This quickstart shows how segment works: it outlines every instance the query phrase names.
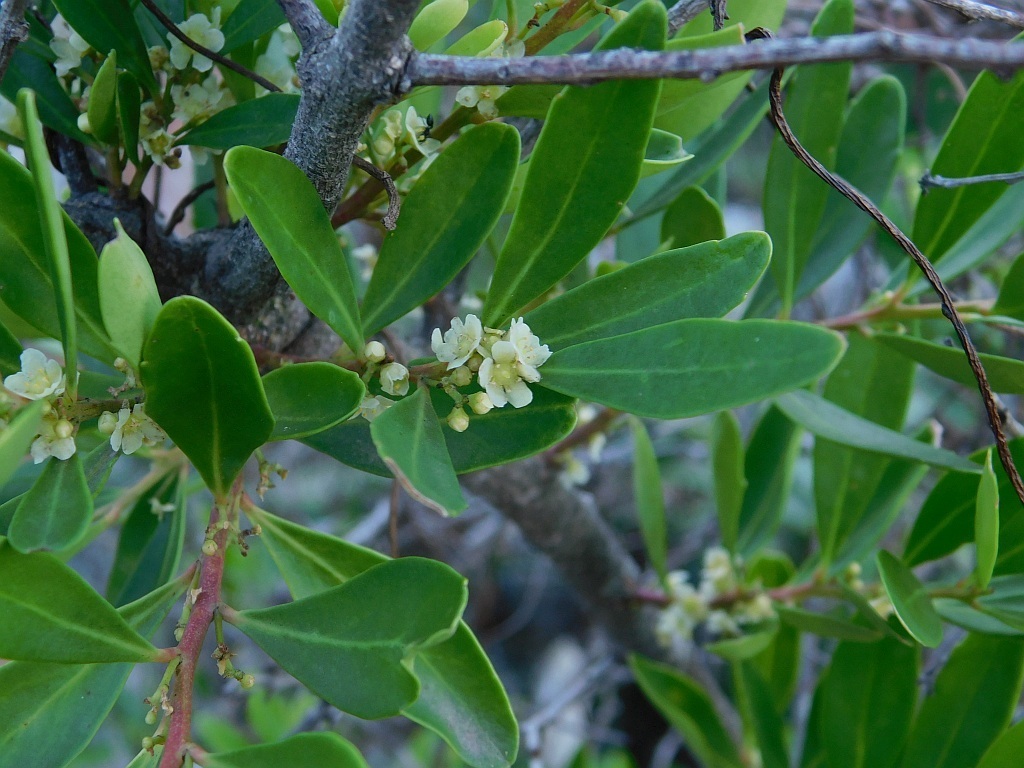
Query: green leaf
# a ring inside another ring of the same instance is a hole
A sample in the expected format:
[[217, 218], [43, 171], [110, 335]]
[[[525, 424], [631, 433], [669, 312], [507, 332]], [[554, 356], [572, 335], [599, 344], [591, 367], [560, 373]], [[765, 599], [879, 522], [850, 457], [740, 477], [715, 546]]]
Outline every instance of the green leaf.
[[719, 526], [723, 543], [730, 552], [735, 552], [740, 528], [740, 513], [748, 483], [744, 473], [744, 450], [742, 437], [737, 419], [730, 411], [722, 411], [715, 418], [710, 441], [716, 506]]
[[104, 246], [99, 262], [98, 279], [99, 301], [104, 324], [113, 345], [134, 368], [138, 371], [146, 338], [153, 326], [162, 306], [153, 274], [145, 254], [123, 229], [117, 218], [113, 222], [118, 235]]
[[140, 375], [147, 393], [146, 411], [190, 459], [215, 495], [223, 497], [250, 455], [270, 437], [274, 424], [252, 352], [233, 327], [211, 306], [196, 297], [172, 298], [160, 312], [146, 344]]
[[[945, 378], [970, 386], [975, 387], [976, 381], [964, 352], [959, 348], [949, 347], [906, 335], [890, 333], [878, 333], [872, 338]], [[1011, 358], [981, 353], [980, 358], [993, 391], [1010, 394], [1024, 394], [1024, 362]]]
[[586, 342], [616, 336], [677, 320], [696, 317], [720, 317], [739, 304], [766, 268], [771, 252], [771, 242], [764, 233], [748, 232], [720, 241], [707, 242], [651, 256], [614, 272], [588, 281], [527, 313], [525, 320], [542, 341], [554, 350]]
[[121, 530], [114, 562], [106, 589], [107, 598], [113, 605], [124, 605], [168, 583], [177, 571], [180, 562], [186, 526], [184, 479], [178, 474], [172, 474], [159, 481], [136, 501]]
[[443, 289], [473, 257], [501, 215], [511, 190], [520, 154], [519, 134], [512, 126], [490, 123], [471, 129], [446, 149], [431, 163], [403, 202], [397, 228], [385, 236], [362, 306], [365, 332], [371, 334], [401, 317]]
[[[0, 690], [5, 691], [0, 701], [0, 761], [5, 766], [42, 766], [53, 767], [66, 765], [87, 746], [115, 704], [132, 668], [133, 664], [56, 664], [19, 661], [6, 663], [0, 670]], [[117, 611], [131, 628], [146, 636], [152, 635], [187, 587], [187, 581], [178, 580]]]
[[[680, 248], [713, 240], [721, 240], [725, 238], [726, 232], [723, 214], [717, 203], [702, 188], [694, 186], [686, 188], [673, 203], [666, 209], [661, 226], [660, 240], [671, 247]], [[770, 255], [770, 241], [768, 241], [768, 254]]]
[[139, 132], [141, 116], [141, 97], [139, 84], [137, 79], [129, 73], [121, 73], [117, 79], [117, 105], [122, 141], [128, 158], [138, 167], [141, 163], [139, 152]]
[[77, 392], [77, 332], [71, 267], [68, 243], [62, 218], [62, 210], [56, 196], [49, 154], [38, 117], [34, 92], [24, 89], [18, 93], [17, 108], [25, 133], [25, 155], [34, 182], [33, 186], [44, 248], [56, 299], [56, 311], [64, 354], [67, 395], [73, 402]]
[[263, 377], [263, 385], [275, 422], [270, 440], [298, 439], [324, 431], [344, 421], [357, 411], [366, 391], [358, 374], [324, 361], [288, 365], [270, 372]]
[[[461, 621], [453, 636], [441, 643], [420, 650], [413, 662], [413, 671], [421, 683], [420, 696], [402, 712], [408, 717], [440, 734], [464, 759], [476, 768], [500, 768], [513, 762], [518, 748], [518, 728], [506, 694], [489, 661], [468, 627]], [[267, 546], [294, 598], [299, 599], [339, 584], [388, 559], [376, 552], [323, 533], [313, 531], [260, 510], [252, 510], [249, 515], [264, 528], [260, 541]]]
[[764, 651], [771, 645], [780, 627], [776, 621], [768, 625], [766, 629], [758, 631], [751, 631], [738, 637], [728, 638], [705, 644], [703, 649], [719, 656], [724, 659], [736, 662], [754, 658]]
[[[644, 160], [641, 167], [641, 178], [661, 173], [685, 161], [692, 159], [693, 155], [686, 151], [679, 136], [657, 129], [652, 129], [645, 151]], [[724, 232], [720, 236], [724, 238]]]
[[642, 421], [633, 417], [630, 421], [634, 439], [634, 462], [633, 485], [634, 496], [640, 528], [649, 561], [663, 583], [667, 576], [667, 537], [664, 499], [657, 457], [652, 442]]
[[446, 447], [440, 424], [426, 389], [418, 388], [416, 392], [393, 405], [370, 424], [370, 432], [381, 458], [410, 494], [420, 502], [444, 515], [457, 514], [467, 507]]
[[154, 91], [157, 84], [151, 68], [147, 48], [133, 15], [128, 0], [54, 0], [53, 4], [72, 28], [94, 48], [104, 55], [109, 55], [112, 50], [117, 49], [123, 67], [129, 70], [141, 81]]
[[0, 542], [0, 602], [5, 618], [0, 624], [0, 657], [7, 659], [64, 663], [153, 662], [159, 651], [126, 623], [120, 615], [74, 571], [48, 553], [19, 554], [8, 542]]
[[1020, 756], [1024, 751], [1024, 723], [1017, 723], [1002, 734], [990, 747], [984, 754], [976, 768], [1014, 768], [1019, 764]]
[[880, 640], [883, 634], [876, 629], [867, 627], [836, 615], [812, 612], [797, 608], [779, 605], [775, 609], [782, 621], [802, 631], [811, 633], [823, 637], [833, 637], [844, 641], [860, 643], [871, 643]]
[[467, 599], [465, 579], [442, 563], [420, 558], [406, 558], [379, 564], [337, 587], [291, 603], [267, 609], [225, 613], [225, 617], [279, 663], [282, 668], [334, 706], [367, 720], [395, 715], [418, 698], [420, 683], [407, 667], [407, 659], [419, 649], [442, 642], [453, 634]]
[[[311, 311], [341, 336], [352, 352], [362, 354], [364, 339], [353, 284], [345, 257], [320, 197], [304, 173], [284, 157], [251, 147], [239, 146], [228, 151], [224, 163], [228, 179], [237, 198], [257, 233], [266, 245], [284, 278]], [[274, 179], [274, 184], [267, 184], [266, 179]]]
[[789, 392], [776, 398], [776, 405], [793, 420], [815, 434], [837, 443], [878, 453], [921, 461], [932, 466], [973, 474], [981, 472], [978, 465], [949, 451], [931, 446], [857, 416], [808, 391]]
[[285, 23], [286, 19], [276, 0], [240, 0], [223, 24], [224, 44], [219, 53], [227, 54], [247, 43], [254, 41]]
[[500, 19], [494, 19], [478, 26], [461, 37], [445, 51], [446, 55], [455, 56], [486, 56], [492, 53], [506, 38], [508, 31], [508, 25]]
[[795, 463], [798, 456], [802, 431], [776, 406], [772, 404], [766, 412], [751, 436], [745, 455], [743, 474], [748, 483], [740, 509], [737, 551], [745, 557], [755, 554], [773, 536], [788, 502]]
[[783, 721], [773, 703], [770, 690], [752, 663], [746, 662], [738, 666], [738, 679], [743, 698], [747, 706], [759, 747], [761, 763], [764, 768], [789, 768], [789, 759], [784, 739], [785, 729]]
[[[483, 310], [484, 323], [497, 328], [517, 310], [542, 295], [572, 270], [608, 232], [638, 181], [660, 87], [658, 81], [609, 81], [592, 86], [568, 88], [555, 98], [534, 149], [522, 194], [501, 252]], [[644, 1], [597, 46], [598, 51], [624, 47], [658, 50], [663, 48], [667, 22], [662, 4]]]
[[[657, 418], [685, 418], [746, 404], [803, 386], [828, 372], [843, 351], [842, 337], [814, 326], [792, 322], [685, 319], [609, 338], [576, 345], [555, 352], [543, 367], [543, 383], [551, 389], [639, 415]], [[657, 360], [656, 368], [644, 361]]]
[[943, 620], [957, 625], [972, 632], [996, 635], [1019, 636], [1024, 635], [1024, 630], [1016, 629], [993, 616], [974, 608], [958, 599], [950, 598], [938, 598], [933, 601], [937, 612]]
[[44, 405], [43, 401], [37, 401], [18, 411], [7, 427], [0, 432], [0, 490], [8, 482], [20, 465], [37, 434], [41, 422]]
[[1024, 253], [1015, 259], [1001, 285], [997, 299], [991, 310], [993, 315], [1002, 315], [1020, 319], [1024, 318]]
[[891, 639], [872, 643], [841, 642], [833, 653], [831, 665], [820, 683], [821, 715], [818, 725], [829, 768], [892, 768], [896, 765], [909, 732], [917, 698], [918, 650]]
[[469, 7], [469, 0], [432, 0], [429, 4], [425, 5], [415, 17], [408, 32], [409, 39], [417, 50], [424, 51], [453, 31], [467, 14]]
[[192, 145], [224, 150], [241, 145], [256, 147], [270, 147], [285, 143], [289, 139], [297, 110], [300, 97], [296, 94], [270, 93], [260, 98], [248, 100], [218, 112], [177, 140], [176, 144]]
[[935, 610], [927, 591], [910, 569], [887, 551], [881, 549], [876, 556], [880, 577], [898, 618], [907, 630], [918, 642], [927, 647], [937, 647], [942, 639], [943, 630], [941, 620]]
[[89, 92], [87, 115], [92, 135], [105, 144], [116, 144], [118, 139], [118, 129], [116, 107], [116, 94], [117, 74], [116, 51], [112, 50], [97, 72]]
[[64, 550], [76, 543], [85, 533], [92, 519], [93, 502], [79, 453], [74, 453], [66, 462], [50, 457], [42, 472], [18, 506], [8, 531], [8, 543], [18, 551], [25, 553], [40, 550]]
[[976, 599], [973, 604], [986, 614], [1018, 630], [1024, 628], [1024, 586], [1020, 574], [1014, 574], [995, 577], [990, 581], [991, 592]]
[[353, 744], [334, 733], [300, 733], [273, 744], [262, 744], [227, 752], [207, 754], [204, 758], [204, 768], [289, 768], [296, 765], [317, 766], [336, 768], [368, 768], [367, 763]]
[[977, 494], [975, 523], [976, 565], [975, 572], [979, 588], [983, 589], [987, 587], [995, 567], [998, 553], [999, 535], [999, 493], [998, 482], [992, 467], [992, 452], [990, 449], [986, 454], [984, 467]]
[[0, 375], [5, 377], [21, 370], [20, 360], [20, 356], [23, 351], [22, 345], [9, 329], [0, 322]]
[[[772, 267], [785, 313], [791, 308], [797, 283], [808, 259], [816, 229], [825, 209], [829, 188], [796, 158], [779, 137], [775, 137], [769, 157], [764, 198], [765, 227], [772, 238], [775, 250]], [[800, 67], [787, 94], [785, 109], [788, 122], [808, 152], [828, 168], [833, 167], [847, 102], [852, 65], [845, 62]], [[853, 31], [854, 9], [852, 0], [828, 0], [812, 26], [811, 35], [817, 37], [848, 34]]]
[[697, 757], [701, 764], [716, 768], [731, 768], [743, 765], [736, 747], [722, 724], [712, 703], [703, 689], [677, 669], [649, 660], [637, 655], [630, 655], [629, 663], [638, 685], [654, 706], [685, 739], [688, 747]]
[[933, 693], [925, 698], [910, 735], [901, 768], [973, 768], [991, 744], [1010, 722], [1020, 694], [1024, 662], [1024, 640], [1017, 638], [1001, 638], [970, 634], [954, 651], [936, 681]]
[[88, 145], [93, 143], [93, 139], [78, 128], [77, 121], [80, 112], [56, 76], [51, 61], [28, 52], [23, 44], [15, 51], [5, 75], [0, 85], [0, 92], [9, 101], [15, 104], [19, 90], [28, 88], [36, 93], [40, 118], [46, 126]]
[[[952, 178], [1018, 171], [1024, 164], [1024, 138], [1019, 130], [1018, 116], [1024, 108], [1024, 73], [1017, 73], [1011, 80], [1004, 80], [999, 75], [986, 71], [976, 78], [943, 140], [942, 145], [930, 169], [933, 174]], [[952, 251], [952, 247], [1008, 189], [1005, 184], [977, 184], [951, 189], [934, 188], [922, 196], [915, 213], [912, 239], [934, 263]]]

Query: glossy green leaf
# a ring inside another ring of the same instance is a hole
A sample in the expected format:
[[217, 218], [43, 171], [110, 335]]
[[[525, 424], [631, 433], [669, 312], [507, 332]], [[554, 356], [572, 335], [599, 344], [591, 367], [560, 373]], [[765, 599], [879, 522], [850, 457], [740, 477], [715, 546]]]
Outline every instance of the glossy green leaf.
[[641, 178], [664, 172], [681, 163], [693, 158], [692, 154], [686, 151], [679, 136], [657, 129], [652, 129], [645, 151], [644, 159], [641, 168]]
[[[133, 664], [58, 664], [18, 661], [0, 666], [0, 689], [5, 693], [0, 699], [0, 764], [7, 766], [44, 766], [48, 768], [66, 765], [88, 745], [116, 702], [132, 668]], [[151, 636], [186, 589], [187, 581], [178, 580], [117, 611], [130, 627], [145, 636]]]
[[[778, 136], [774, 138], [768, 163], [764, 201], [765, 226], [772, 238], [775, 250], [772, 267], [785, 313], [792, 305], [796, 286], [808, 259], [816, 229], [825, 209], [829, 188], [794, 155]], [[800, 67], [786, 96], [785, 110], [788, 122], [808, 152], [828, 168], [833, 167], [846, 109], [852, 64], [844, 62]], [[854, 9], [852, 0], [828, 0], [812, 26], [811, 35], [817, 37], [848, 34], [853, 31]]]
[[214, 494], [223, 496], [253, 451], [267, 441], [273, 430], [274, 422], [251, 350], [229, 323], [211, 306], [194, 297], [176, 297], [164, 305], [148, 338], [141, 367], [142, 382], [147, 392], [146, 411], [189, 458]]
[[1020, 755], [1024, 753], [1024, 723], [1017, 723], [1004, 732], [990, 747], [984, 754], [981, 761], [977, 764], [977, 768], [1015, 768], [1020, 763]]
[[771, 539], [780, 522], [789, 498], [794, 466], [799, 452], [802, 430], [773, 404], [764, 414], [751, 436], [745, 455], [743, 474], [748, 484], [740, 510], [737, 549], [745, 557], [752, 555]]
[[204, 768], [289, 768], [298, 765], [338, 768], [368, 768], [367, 764], [355, 746], [336, 733], [300, 733], [273, 744], [263, 744], [244, 748], [229, 752], [212, 753], [204, 756]]
[[37, 401], [24, 408], [20, 409], [5, 429], [0, 430], [0, 490], [5, 485], [18, 468], [28, 452], [31, 444], [37, 435], [41, 422], [44, 405], [43, 401]]
[[740, 757], [729, 733], [725, 730], [711, 701], [703, 689], [677, 669], [631, 654], [629, 663], [638, 684], [646, 696], [667, 721], [686, 739], [687, 746], [695, 754], [702, 764], [714, 768], [733, 768], [742, 764]]
[[818, 613], [798, 608], [776, 605], [776, 611], [782, 621], [802, 631], [824, 637], [831, 637], [850, 642], [863, 643], [871, 643], [880, 640], [883, 634], [876, 629], [867, 627], [836, 615]]
[[139, 152], [139, 134], [141, 114], [141, 95], [138, 80], [129, 73], [121, 73], [117, 79], [117, 105], [122, 141], [128, 158], [137, 166], [141, 163]]
[[833, 654], [831, 664], [820, 685], [822, 709], [818, 726], [829, 768], [892, 768], [896, 765], [909, 732], [917, 698], [918, 650], [891, 639], [872, 643], [840, 642]]
[[[252, 147], [238, 146], [230, 150], [225, 157], [225, 170], [233, 191], [257, 233], [266, 245], [284, 278], [311, 311], [335, 331], [355, 353], [362, 353], [364, 339], [352, 280], [345, 257], [320, 197], [304, 173], [284, 157]], [[266, 179], [274, 179], [274, 184], [267, 184]]]
[[453, 31], [467, 14], [469, 7], [469, 0], [432, 0], [420, 10], [413, 21], [408, 33], [410, 40], [417, 50], [424, 51]]
[[56, 298], [56, 311], [64, 355], [67, 395], [74, 401], [77, 391], [77, 328], [71, 266], [68, 243], [62, 218], [62, 210], [56, 196], [49, 153], [38, 117], [34, 93], [24, 89], [18, 93], [17, 108], [25, 133], [25, 155], [34, 182], [33, 186], [46, 258]]
[[[782, 712], [786, 711], [795, 692], [801, 659], [800, 649], [801, 635], [796, 628], [781, 622], [776, 622], [776, 629], [771, 643], [759, 654], [751, 660], [770, 689], [776, 706]], [[795, 567], [786, 555], [770, 551], [762, 551], [747, 564], [747, 579], [759, 580], [765, 588], [774, 588], [789, 583], [795, 572]]]
[[1020, 254], [1014, 261], [1002, 282], [997, 299], [992, 308], [992, 314], [1007, 316], [1017, 319], [1024, 319], [1024, 254]]
[[1024, 636], [1024, 630], [1018, 629], [985, 612], [976, 609], [958, 599], [950, 598], [937, 598], [933, 602], [938, 613], [943, 620], [954, 624], [970, 631], [985, 634], [1009, 636]]
[[[492, 283], [484, 304], [483, 319], [486, 325], [499, 326], [520, 308], [539, 297], [572, 270], [603, 237], [618, 216], [637, 183], [661, 85], [656, 81], [609, 81], [594, 86], [568, 88], [555, 98], [533, 151], [522, 194], [497, 263]], [[646, 1], [635, 7], [627, 19], [616, 26], [596, 48], [602, 50], [624, 47], [658, 50], [663, 47], [667, 24], [663, 5]], [[588, 126], [582, 137], [579, 126]]]
[[240, 0], [223, 24], [224, 44], [219, 53], [227, 54], [277, 28], [286, 21], [279, 4], [274, 0]]
[[[453, 636], [444, 642], [419, 650], [413, 662], [413, 671], [421, 683], [420, 696], [402, 712], [406, 716], [438, 733], [474, 768], [501, 768], [513, 762], [518, 748], [518, 728], [506, 694], [487, 657], [467, 626], [461, 621]], [[254, 510], [249, 515], [264, 528], [261, 540], [268, 548], [294, 598], [303, 598], [346, 581], [387, 559], [381, 554], [323, 533], [317, 532], [259, 510]]]
[[[917, 362], [941, 376], [975, 388], [976, 380], [971, 370], [965, 353], [959, 347], [950, 347], [905, 335], [890, 333], [878, 333], [873, 337], [880, 343]], [[1011, 358], [981, 353], [980, 358], [993, 391], [1010, 394], [1024, 394], [1024, 362]]]
[[422, 503], [444, 515], [455, 514], [465, 509], [467, 504], [462, 494], [444, 439], [440, 424], [426, 389], [418, 388], [416, 392], [393, 405], [371, 423], [370, 432], [379, 454], [393, 474], [398, 478], [407, 492]]
[[723, 240], [703, 243], [654, 255], [611, 273], [588, 281], [527, 313], [525, 320], [542, 341], [554, 350], [643, 329], [677, 320], [696, 317], [720, 317], [739, 304], [766, 268], [771, 252], [771, 242], [764, 233], [748, 232]]
[[113, 565], [106, 589], [106, 597], [113, 605], [124, 605], [168, 583], [177, 571], [181, 558], [186, 526], [185, 503], [186, 499], [183, 478], [175, 473], [160, 481], [137, 500], [122, 527]]
[[490, 123], [471, 129], [442, 152], [424, 172], [404, 201], [396, 229], [385, 237], [362, 306], [365, 331], [370, 334], [398, 319], [443, 289], [473, 257], [499, 218], [510, 193], [520, 155], [519, 133], [510, 126]]
[[92, 135], [105, 144], [116, 144], [118, 139], [118, 131], [116, 107], [116, 92], [117, 74], [116, 51], [112, 50], [97, 72], [90, 89], [87, 110], [87, 114]]
[[926, 589], [909, 568], [885, 550], [880, 550], [876, 557], [880, 577], [898, 618], [907, 630], [918, 642], [927, 647], [937, 647], [941, 641], [943, 632], [941, 620], [936, 612]]
[[653, 444], [642, 421], [638, 419], [630, 419], [634, 441], [633, 491], [640, 528], [648, 558], [653, 568], [663, 582], [667, 575], [667, 537], [664, 499], [657, 457]]
[[972, 603], [986, 614], [1018, 630], [1024, 629], [1024, 580], [1018, 572], [1010, 575], [998, 576], [991, 580], [989, 586], [992, 592], [982, 595]]
[[152, 87], [157, 86], [150, 64], [147, 47], [133, 15], [128, 0], [54, 0], [53, 4], [72, 28], [93, 47], [105, 56], [116, 48], [123, 67], [129, 70], [141, 81]]
[[949, 451], [931, 446], [862, 418], [808, 391], [791, 392], [776, 398], [776, 404], [792, 419], [813, 433], [837, 443], [878, 453], [921, 461], [930, 465], [955, 471], [975, 474], [980, 471], [978, 465]]
[[766, 629], [758, 631], [751, 631], [738, 637], [722, 639], [704, 645], [704, 650], [715, 654], [726, 660], [737, 662], [752, 659], [764, 651], [773, 642], [778, 630], [778, 623], [772, 623]]
[[263, 386], [275, 421], [270, 440], [299, 439], [333, 427], [347, 419], [358, 409], [366, 390], [358, 374], [327, 362], [311, 362], [288, 365], [270, 372], [263, 377]]
[[744, 448], [738, 420], [730, 411], [723, 411], [716, 416], [712, 431], [710, 446], [714, 479], [715, 498], [719, 527], [723, 543], [730, 551], [735, 552], [739, 534], [741, 509], [748, 482], [744, 474]]
[[979, 483], [976, 501], [975, 529], [976, 563], [975, 573], [979, 587], [983, 589], [987, 587], [995, 567], [998, 553], [999, 537], [999, 493], [998, 482], [992, 466], [992, 450], [986, 453], [983, 472]]
[[[767, 321], [729, 321], [713, 319], [686, 319], [562, 349], [554, 353], [544, 366], [543, 381], [551, 389], [639, 415], [657, 418], [684, 418], [746, 404], [800, 387], [824, 375], [835, 364], [843, 349], [842, 337], [820, 328], [799, 323]], [[644, 361], [658, 360], [657, 367], [647, 365]]]
[[[823, 393], [826, 400], [847, 412], [885, 428], [897, 431], [903, 426], [913, 386], [914, 365], [897, 354], [858, 334], [850, 334], [848, 348], [841, 362], [830, 375]], [[830, 561], [860, 522], [890, 462], [884, 456], [853, 449], [819, 436], [814, 445], [814, 490], [819, 536], [824, 560]], [[928, 444], [912, 441], [926, 448]]]
[[487, 56], [497, 49], [500, 44], [505, 41], [508, 31], [508, 25], [500, 19], [493, 19], [475, 28], [460, 38], [445, 51], [446, 55], [459, 56]]
[[[1004, 80], [996, 74], [985, 71], [976, 78], [943, 140], [942, 145], [930, 169], [933, 174], [954, 178], [1016, 171], [1024, 167], [1024, 138], [1019, 130], [1018, 116], [1024, 108], [1024, 73], [1017, 73], [1011, 80]], [[950, 189], [935, 188], [921, 197], [916, 210], [913, 229], [913, 241], [933, 261], [939, 261], [956, 243], [1007, 190], [1005, 184], [977, 184]]]
[[226, 611], [225, 616], [298, 680], [339, 709], [370, 720], [395, 715], [418, 698], [420, 683], [407, 667], [407, 660], [420, 648], [440, 643], [453, 634], [467, 599], [466, 580], [440, 562], [418, 558], [405, 558], [380, 564], [340, 585], [313, 596], [272, 608], [238, 613]]
[[289, 139], [297, 110], [300, 97], [296, 94], [271, 93], [259, 98], [246, 101], [218, 112], [177, 140], [177, 144], [192, 145], [224, 150], [241, 145], [257, 147], [270, 147], [285, 143]]
[[116, 237], [104, 246], [99, 262], [98, 279], [99, 301], [104, 324], [113, 345], [134, 368], [138, 371], [146, 337], [151, 330], [162, 305], [152, 270], [143, 251], [125, 232], [119, 220], [115, 218]]
[[0, 543], [0, 605], [6, 618], [0, 625], [0, 656], [4, 659], [64, 663], [152, 662], [159, 651], [127, 624], [121, 616], [73, 570], [48, 553], [19, 554], [7, 541]]
[[22, 345], [6, 326], [0, 321], [0, 376], [5, 377], [21, 370], [20, 360], [20, 356], [23, 351]]
[[972, 634], [966, 637], [954, 651], [936, 680], [932, 694], [925, 698], [910, 735], [900, 768], [973, 768], [995, 739], [1008, 725], [1017, 703], [1024, 674], [1024, 639], [991, 637]]
[[759, 748], [761, 763], [764, 768], [788, 768], [789, 762], [785, 740], [785, 728], [781, 717], [772, 700], [770, 690], [754, 666], [750, 662], [739, 664], [737, 671], [743, 698], [745, 700]]
[[82, 461], [76, 452], [66, 461], [51, 457], [36, 481], [18, 505], [8, 531], [8, 542], [14, 549], [25, 553], [40, 550], [64, 550], [76, 543], [85, 533], [92, 519], [93, 501], [86, 479]]
[[40, 119], [46, 126], [86, 144], [91, 144], [94, 140], [78, 128], [77, 121], [80, 111], [56, 76], [51, 60], [27, 52], [27, 46], [23, 44], [14, 52], [6, 73], [0, 85], [0, 92], [8, 101], [15, 103], [19, 90], [27, 88], [33, 90], [36, 94]]
[[726, 235], [724, 217], [717, 203], [702, 188], [694, 186], [685, 189], [673, 203], [666, 209], [661, 226], [661, 241], [674, 248], [681, 248], [713, 240], [723, 240]]

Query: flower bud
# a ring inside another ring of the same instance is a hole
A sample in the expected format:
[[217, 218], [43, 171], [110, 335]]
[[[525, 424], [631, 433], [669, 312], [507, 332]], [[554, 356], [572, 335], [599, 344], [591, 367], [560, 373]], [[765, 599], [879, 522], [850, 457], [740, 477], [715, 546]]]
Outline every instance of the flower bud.
[[92, 134], [92, 128], [87, 113], [81, 113], [77, 119], [77, 126], [84, 134]]
[[483, 415], [489, 412], [494, 406], [492, 401], [486, 392], [478, 392], [469, 396], [469, 404], [474, 413], [478, 415]]
[[458, 387], [466, 386], [472, 381], [473, 373], [467, 366], [464, 365], [457, 368], [450, 373], [450, 377], [451, 383]]
[[460, 407], [455, 407], [449, 414], [447, 418], [447, 422], [450, 428], [457, 432], [463, 432], [469, 427], [469, 418], [464, 409]]
[[110, 436], [115, 431], [117, 423], [117, 417], [113, 412], [105, 411], [99, 416], [97, 427], [100, 433]]
[[202, 546], [202, 551], [204, 555], [208, 556], [212, 556], [216, 554], [218, 550], [216, 542], [211, 539], [207, 539]]
[[59, 439], [66, 439], [72, 437], [74, 430], [73, 426], [67, 419], [61, 419], [54, 425], [54, 434]]
[[253, 674], [246, 673], [240, 680], [240, 684], [243, 689], [248, 690], [253, 688], [255, 684], [255, 678]]
[[369, 362], [374, 363], [378, 363], [384, 360], [386, 356], [386, 351], [384, 346], [381, 342], [373, 340], [366, 344], [363, 354], [364, 358]]

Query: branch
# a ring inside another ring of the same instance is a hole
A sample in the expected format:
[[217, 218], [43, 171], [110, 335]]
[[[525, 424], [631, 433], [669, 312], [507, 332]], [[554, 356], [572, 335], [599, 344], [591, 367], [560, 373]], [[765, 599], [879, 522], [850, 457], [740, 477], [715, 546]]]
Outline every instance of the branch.
[[673, 36], [680, 29], [698, 16], [703, 12], [707, 10], [708, 4], [707, 0], [680, 0], [667, 10], [669, 38]]
[[330, 36], [334, 31], [333, 27], [325, 20], [322, 14], [312, 0], [278, 0], [279, 5], [298, 39], [303, 50], [314, 47], [318, 42]]
[[919, 181], [923, 193], [927, 193], [931, 188], [939, 188], [950, 189], [984, 183], [1001, 182], [1011, 185], [1024, 181], [1024, 171], [1012, 173], [1001, 173], [964, 177], [953, 178], [934, 175], [927, 170]]
[[765, 40], [753, 45], [740, 45], [698, 50], [664, 52], [627, 49], [593, 53], [511, 59], [475, 58], [422, 54], [415, 55], [409, 64], [403, 84], [405, 91], [420, 85], [454, 85], [494, 84], [509, 85], [556, 83], [585, 85], [612, 79], [656, 79], [660, 78], [712, 80], [728, 72], [802, 64], [840, 61], [940, 62], [956, 67], [993, 70], [1002, 73], [1024, 68], [1024, 45], [971, 39], [944, 39], [921, 35], [880, 31], [835, 37]]
[[17, 46], [28, 37], [29, 28], [24, 18], [28, 0], [4, 0], [0, 9], [0, 81], [2, 81]]
[[382, 184], [387, 192], [388, 198], [388, 209], [382, 220], [383, 225], [387, 230], [392, 231], [396, 228], [400, 209], [400, 197], [393, 179], [387, 172], [359, 156], [353, 155], [353, 165], [363, 171]]
[[926, 0], [939, 6], [954, 10], [970, 20], [988, 20], [1001, 22], [1019, 29], [1024, 29], [1024, 14], [1010, 10], [1006, 10], [983, 3], [970, 0]]
[[728, 0], [709, 0], [709, 6], [713, 21], [713, 29], [716, 31], [724, 29], [724, 21], [729, 18], [726, 7]]

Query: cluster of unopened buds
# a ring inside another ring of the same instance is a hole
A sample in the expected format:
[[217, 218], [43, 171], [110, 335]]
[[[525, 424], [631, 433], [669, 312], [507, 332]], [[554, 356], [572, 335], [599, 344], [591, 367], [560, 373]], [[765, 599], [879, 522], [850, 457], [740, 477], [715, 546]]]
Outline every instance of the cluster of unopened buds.
[[659, 643], [679, 654], [685, 654], [693, 640], [695, 630], [700, 626], [710, 636], [717, 638], [737, 637], [743, 633], [744, 628], [772, 620], [776, 615], [771, 598], [763, 590], [742, 586], [737, 570], [737, 563], [725, 548], [713, 547], [705, 552], [699, 585], [695, 586], [690, 583], [689, 574], [684, 571], [674, 571], [668, 574], [666, 588], [668, 602], [659, 615], [656, 630]]

